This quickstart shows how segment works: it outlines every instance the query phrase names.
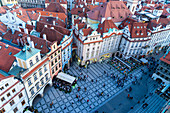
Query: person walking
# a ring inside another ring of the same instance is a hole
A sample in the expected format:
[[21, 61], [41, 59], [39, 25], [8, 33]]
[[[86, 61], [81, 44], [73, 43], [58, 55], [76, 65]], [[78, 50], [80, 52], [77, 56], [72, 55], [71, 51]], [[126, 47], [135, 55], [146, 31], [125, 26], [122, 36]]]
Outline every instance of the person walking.
[[53, 100], [50, 105], [50, 108], [52, 108], [53, 102]]
[[89, 99], [86, 101], [89, 102]]

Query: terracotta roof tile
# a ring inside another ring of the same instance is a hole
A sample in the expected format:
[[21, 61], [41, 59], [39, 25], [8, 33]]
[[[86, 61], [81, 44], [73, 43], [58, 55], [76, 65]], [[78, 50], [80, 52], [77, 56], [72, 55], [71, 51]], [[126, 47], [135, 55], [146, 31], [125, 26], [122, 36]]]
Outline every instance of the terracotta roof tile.
[[[2, 34], [7, 32], [7, 26], [1, 22], [0, 23], [0, 33]], [[1, 36], [1, 35], [0, 34], [0, 36]]]
[[65, 25], [64, 21], [60, 20], [59, 18], [53, 17], [41, 16], [39, 22], [43, 22], [49, 24], [53, 24], [53, 21], [55, 21], [56, 25], [59, 25], [63, 27], [66, 27], [66, 23]]
[[6, 10], [2, 7], [0, 7], [0, 14], [5, 14], [6, 12]]
[[1, 46], [0, 53], [0, 69], [6, 72], [8, 72], [10, 69], [13, 63], [16, 58], [13, 56], [20, 51], [20, 49], [13, 47], [9, 45], [8, 46], [7, 48], [6, 45], [6, 44], [2, 42], [0, 42], [0, 48]]
[[[11, 41], [11, 43], [13, 43], [17, 45], [19, 45], [18, 41], [17, 40], [17, 39], [21, 42], [22, 39], [22, 42], [28, 43], [27, 40], [27, 36], [29, 36], [32, 42], [33, 40], [34, 44], [35, 48], [40, 49], [42, 54], [49, 52], [48, 47], [49, 45], [50, 47], [51, 42], [48, 41], [41, 38], [36, 37], [31, 35], [26, 34], [23, 32], [15, 31], [15, 32], [13, 35], [10, 29], [4, 36], [3, 34], [3, 38], [7, 40]], [[22, 36], [22, 38], [18, 35], [21, 34]]]
[[90, 28], [82, 29], [82, 30], [84, 34], [84, 36], [90, 35], [92, 33], [93, 29], [89, 27]]
[[[23, 21], [27, 23], [29, 21], [30, 21], [29, 17], [25, 9], [24, 9], [20, 7], [20, 8], [12, 10], [11, 13], [17, 12], [15, 13], [17, 13], [17, 17], [21, 19]], [[22, 11], [22, 14], [19, 12]]]
[[110, 28], [113, 29], [114, 28], [118, 30], [120, 29], [114, 24], [115, 23], [111, 20], [105, 20], [101, 25], [101, 22], [98, 26], [98, 27], [97, 31], [101, 33], [102, 34], [108, 32]]
[[48, 28], [55, 27], [53, 28], [59, 32], [64, 35], [68, 35], [69, 37], [70, 33], [70, 30], [67, 29], [63, 27], [58, 25], [54, 25], [41, 22], [37, 22], [36, 27], [37, 32], [41, 32], [46, 24]]
[[41, 13], [42, 16], [48, 16], [53, 17], [57, 17], [64, 21], [64, 23], [67, 17], [65, 13], [59, 13], [55, 12], [43, 11], [36, 11], [40, 13]]
[[50, 3], [45, 10], [46, 11], [54, 12], [58, 12], [67, 14], [67, 12], [65, 8], [58, 3], [54, 2], [52, 3]]
[[46, 34], [47, 38], [48, 41], [53, 42], [57, 41], [58, 46], [59, 45], [64, 36], [64, 35], [57, 31], [57, 30], [44, 27], [42, 31], [41, 32], [40, 37], [43, 37], [43, 34]]
[[87, 24], [85, 23], [81, 23], [79, 24], [78, 25], [78, 30], [83, 29], [81, 28], [86, 28], [87, 26]]
[[102, 17], [109, 18], [107, 17], [112, 17], [112, 21], [115, 22], [120, 22], [124, 20], [125, 18], [133, 16], [132, 15], [132, 14], [128, 8], [127, 8], [123, 2], [124, 1], [109, 1], [111, 2], [107, 2], [100, 5], [92, 10], [88, 12], [87, 13], [89, 18], [93, 20], [96, 20], [101, 21], [102, 19]]
[[38, 13], [27, 11], [27, 15], [28, 13], [29, 17], [31, 20], [35, 20], [36, 21], [38, 19], [39, 15], [39, 13]]

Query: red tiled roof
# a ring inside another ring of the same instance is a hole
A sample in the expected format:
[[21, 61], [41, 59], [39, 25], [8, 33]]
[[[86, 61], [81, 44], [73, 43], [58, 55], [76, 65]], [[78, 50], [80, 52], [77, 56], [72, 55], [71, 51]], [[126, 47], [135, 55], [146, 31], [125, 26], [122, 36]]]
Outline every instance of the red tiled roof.
[[[160, 60], [170, 65], [170, 50], [169, 52], [166, 56], [164, 54], [164, 56], [160, 58]], [[163, 57], [165, 56], [165, 58]]]
[[89, 27], [90, 28], [82, 29], [84, 36], [90, 35], [92, 33], [93, 29]]
[[47, 25], [48, 28], [55, 27], [53, 28], [59, 32], [64, 35], [68, 35], [69, 37], [70, 33], [70, 30], [67, 29], [61, 26], [57, 25], [48, 24], [41, 22], [37, 22], [36, 27], [37, 32], [41, 32], [43, 29], [45, 24], [46, 25]]
[[6, 12], [6, 10], [2, 7], [0, 7], [0, 14], [5, 14]]
[[[71, 10], [71, 14], [74, 15], [79, 15], [79, 17], [87, 17], [87, 16], [86, 12], [91, 10], [86, 7], [79, 8], [81, 7], [78, 8], [74, 8]], [[84, 8], [84, 13], [83, 11]]]
[[7, 32], [7, 26], [1, 22], [0, 23], [0, 36], [2, 32], [3, 33]]
[[62, 4], [67, 4], [67, 0], [50, 0], [52, 1], [48, 0], [45, 0], [45, 4], [46, 3], [56, 2]]
[[39, 13], [37, 13], [33, 12], [35, 13], [28, 11], [27, 12], [31, 20], [37, 20], [39, 16]]
[[[42, 54], [49, 52], [48, 47], [49, 46], [51, 45], [51, 42], [48, 41], [41, 38], [36, 37], [31, 35], [26, 34], [23, 32], [15, 31], [15, 32], [13, 35], [10, 29], [6, 34], [3, 35], [3, 38], [10, 41], [15, 44], [19, 45], [17, 39], [20, 41], [22, 40], [22, 42], [27, 43], [27, 39], [26, 39], [28, 35], [30, 37], [31, 41], [35, 42], [34, 43], [35, 48], [40, 49]], [[18, 34], [22, 34], [22, 38], [18, 36], [20, 35]]]
[[82, 23], [78, 24], [78, 30], [83, 29], [81, 28], [86, 28], [87, 27], [86, 23]]
[[43, 37], [43, 34], [46, 34], [47, 38], [48, 41], [53, 42], [57, 41], [58, 46], [59, 45], [64, 36], [64, 35], [57, 31], [57, 30], [44, 27], [40, 34], [40, 37]]
[[65, 13], [59, 13], [46, 11], [38, 11], [36, 12], [40, 12], [42, 16], [48, 16], [53, 17], [57, 17], [64, 21], [64, 23], [67, 17]]
[[36, 11], [34, 12], [39, 11], [43, 11], [45, 9], [43, 8], [29, 8], [25, 10], [28, 11]]
[[41, 16], [39, 22], [43, 22], [49, 24], [53, 24], [53, 21], [56, 21], [54, 22], [58, 24], [55, 25], [59, 25], [63, 27], [66, 27], [66, 24], [63, 22], [65, 21], [63, 21], [58, 18], [58, 19], [55, 17], [53, 17]]
[[56, 2], [52, 2], [54, 3], [50, 3], [45, 10], [46, 11], [54, 12], [58, 12], [67, 14], [67, 12], [65, 8], [58, 3]]
[[119, 30], [120, 29], [116, 26], [112, 20], [105, 20], [101, 25], [101, 22], [98, 26], [98, 27], [97, 31], [101, 33], [102, 34], [108, 32], [111, 27], [111, 29], [115, 28]]
[[138, 38], [147, 37], [148, 36], [147, 33], [148, 32], [147, 27], [147, 23], [137, 22], [133, 22], [132, 24], [128, 24], [129, 29], [131, 36], [131, 38]]
[[[28, 30], [29, 35], [30, 33], [30, 32], [36, 27], [31, 25], [27, 24], [26, 23], [26, 27]], [[22, 28], [20, 28], [23, 33], [24, 31], [24, 29]]]
[[137, 21], [131, 18], [127, 18], [123, 21], [122, 22], [119, 26], [119, 29], [122, 29], [129, 24], [134, 23], [132, 22], [137, 22]]
[[[26, 11], [26, 10], [20, 7], [20, 8], [12, 10], [11, 13], [17, 12], [15, 13], [17, 13], [17, 17], [21, 19], [23, 21], [27, 23], [27, 21], [31, 21], [30, 20]], [[22, 11], [22, 16], [20, 12], [20, 11]]]
[[127, 8], [123, 2], [124, 1], [109, 1], [111, 2], [107, 2], [100, 5], [92, 10], [88, 12], [87, 13], [89, 18], [93, 20], [96, 20], [101, 21], [102, 19], [102, 17], [109, 18], [107, 17], [112, 17], [112, 21], [115, 22], [120, 22], [124, 20], [125, 18], [133, 16], [132, 15], [132, 14], [128, 8]]
[[0, 69], [6, 72], [8, 72], [10, 69], [15, 59], [16, 59], [13, 55], [17, 54], [17, 53], [21, 50], [12, 46], [8, 45], [10, 47], [6, 47], [6, 44], [2, 42], [0, 42], [1, 49], [0, 50]]

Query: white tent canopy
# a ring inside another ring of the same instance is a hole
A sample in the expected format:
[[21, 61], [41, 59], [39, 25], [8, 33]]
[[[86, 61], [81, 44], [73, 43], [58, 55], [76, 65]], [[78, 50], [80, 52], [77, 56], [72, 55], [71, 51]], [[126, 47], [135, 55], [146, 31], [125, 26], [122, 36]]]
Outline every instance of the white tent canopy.
[[139, 59], [144, 63], [149, 63], [147, 62], [149, 61], [144, 58]]
[[62, 72], [60, 72], [59, 74], [58, 72], [57, 78], [67, 82], [71, 84], [74, 82], [75, 78], [76, 77], [74, 77]]

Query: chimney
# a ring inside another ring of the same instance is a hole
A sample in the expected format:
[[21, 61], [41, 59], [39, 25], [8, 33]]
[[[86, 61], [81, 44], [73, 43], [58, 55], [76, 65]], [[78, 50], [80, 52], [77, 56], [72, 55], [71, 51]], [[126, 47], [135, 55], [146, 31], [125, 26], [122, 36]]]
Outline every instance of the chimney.
[[55, 25], [55, 21], [53, 21], [53, 25]]
[[16, 12], [13, 12], [14, 16], [16, 17], [17, 16]]
[[10, 46], [7, 44], [6, 43], [5, 48], [8, 48]]
[[27, 41], [30, 45], [31, 41], [31, 40], [29, 36], [27, 36]]
[[19, 11], [21, 14], [22, 16], [22, 10], [19, 10]]
[[34, 42], [32, 40], [31, 43], [31, 47], [34, 48], [36, 48], [34, 46]]
[[109, 17], [108, 16], [107, 20], [111, 20], [113, 18]]
[[76, 5], [76, 8], [78, 8], [78, 5]]
[[28, 31], [27, 27], [26, 29], [25, 27], [24, 32], [27, 34], [29, 34]]
[[47, 25], [45, 25], [43, 26], [47, 28]]
[[51, 29], [54, 29], [54, 27], [51, 27]]
[[46, 38], [46, 34], [43, 34], [43, 39], [46, 40], [48, 40]]
[[58, 20], [58, 16], [57, 15], [56, 20]]
[[92, 0], [92, 3], [90, 4], [94, 4], [94, 1]]
[[83, 8], [83, 12], [85, 12], [85, 8]]
[[101, 21], [101, 25], [105, 20], [105, 17], [103, 17]]

